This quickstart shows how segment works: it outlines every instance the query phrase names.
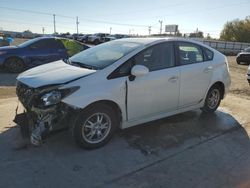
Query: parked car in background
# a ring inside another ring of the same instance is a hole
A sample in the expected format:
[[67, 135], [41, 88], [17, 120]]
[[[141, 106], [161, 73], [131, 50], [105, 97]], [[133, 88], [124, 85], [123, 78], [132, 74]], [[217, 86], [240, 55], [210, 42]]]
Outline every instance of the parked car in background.
[[16, 121], [22, 117], [29, 117], [30, 127], [30, 139], [33, 144], [39, 145], [50, 131], [69, 127], [76, 142], [82, 147], [90, 149], [101, 147], [109, 141], [117, 128], [126, 128], [183, 112], [201, 108], [203, 112], [210, 113], [216, 110], [230, 88], [230, 78], [227, 58], [219, 52], [203, 44], [190, 40], [171, 38], [160, 39], [152, 38], [132, 38], [111, 41], [91, 48], [75, 55], [66, 61], [57, 61], [48, 65], [43, 65], [27, 71], [18, 76], [17, 91], [18, 98], [26, 109], [26, 114], [18, 114]]
[[80, 41], [77, 39], [80, 39], [78, 38], [84, 36], [84, 34], [80, 33], [77, 35], [76, 34], [75, 40]]
[[125, 38], [130, 38], [130, 36], [129, 35], [119, 34], [113, 34], [115, 35], [110, 35], [104, 38], [104, 41], [107, 42], [113, 40]]
[[245, 64], [249, 65], [250, 63], [250, 47], [243, 50], [243, 51], [238, 54], [236, 58], [237, 64]]
[[82, 44], [76, 41], [71, 40], [63, 38], [51, 37], [41, 37], [29, 40], [17, 46], [0, 47], [0, 65], [10, 72], [18, 73], [23, 71], [26, 69], [54, 61], [71, 57], [75, 54], [80, 52], [88, 48], [88, 46]]
[[104, 38], [108, 36], [110, 34], [104, 33], [98, 33], [88, 36], [88, 41], [86, 42], [91, 43], [96, 45], [104, 42], [105, 42], [104, 39]]
[[92, 34], [84, 34], [86, 35], [79, 36], [77, 40], [83, 43], [89, 42], [88, 41], [88, 37]]

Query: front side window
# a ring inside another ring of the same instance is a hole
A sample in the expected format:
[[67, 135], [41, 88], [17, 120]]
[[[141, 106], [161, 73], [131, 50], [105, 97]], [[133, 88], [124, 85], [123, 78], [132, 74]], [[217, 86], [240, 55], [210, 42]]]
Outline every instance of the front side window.
[[131, 68], [135, 65], [142, 65], [146, 66], [149, 70], [150, 71], [163, 70], [161, 69], [169, 68], [175, 66], [174, 46], [173, 43], [161, 43], [163, 44], [158, 44], [154, 46], [150, 47], [131, 58], [117, 69], [112, 74], [111, 78], [114, 78], [126, 76], [130, 75]]
[[135, 56], [134, 60], [134, 64], [137, 65], [143, 65], [145, 66], [151, 71], [159, 70], [171, 67], [175, 66], [174, 65], [174, 48], [172, 43], [162, 43], [149, 48], [140, 53]]
[[203, 56], [202, 49], [197, 45], [190, 43], [183, 42], [178, 44], [179, 56], [179, 60], [181, 65], [185, 65], [190, 64], [202, 62], [204, 61]]

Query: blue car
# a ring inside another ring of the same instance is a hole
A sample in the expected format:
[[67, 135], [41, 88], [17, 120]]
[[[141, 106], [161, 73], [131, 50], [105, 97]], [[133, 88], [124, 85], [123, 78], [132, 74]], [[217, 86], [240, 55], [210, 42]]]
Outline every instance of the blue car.
[[19, 73], [29, 68], [30, 68], [47, 63], [62, 59], [66, 59], [90, 47], [76, 41], [68, 39], [55, 37], [40, 37], [33, 39], [29, 40], [17, 46], [0, 47], [0, 65], [8, 71], [15, 73]]

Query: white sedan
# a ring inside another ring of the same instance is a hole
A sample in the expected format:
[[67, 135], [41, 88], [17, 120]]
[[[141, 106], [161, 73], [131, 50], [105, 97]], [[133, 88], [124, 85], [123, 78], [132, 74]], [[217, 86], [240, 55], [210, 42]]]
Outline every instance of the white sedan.
[[30, 118], [28, 127], [32, 144], [39, 145], [49, 132], [58, 129], [69, 127], [76, 141], [80, 146], [90, 149], [102, 146], [109, 141], [117, 128], [123, 129], [176, 114], [200, 108], [204, 112], [214, 112], [229, 89], [230, 83], [230, 78], [227, 60], [223, 54], [209, 47], [197, 42], [185, 39], [171, 38], [158, 39], [154, 38], [131, 38], [108, 42], [86, 50], [66, 60], [59, 61], [31, 69], [19, 75], [17, 79], [17, 94], [26, 111], [24, 116]]

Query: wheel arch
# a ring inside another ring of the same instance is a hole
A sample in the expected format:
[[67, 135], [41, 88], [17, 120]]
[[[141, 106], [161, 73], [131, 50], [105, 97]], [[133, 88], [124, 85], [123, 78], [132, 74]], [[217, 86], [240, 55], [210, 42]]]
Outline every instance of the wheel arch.
[[117, 117], [118, 117], [119, 122], [119, 126], [121, 125], [122, 119], [123, 118], [122, 115], [122, 111], [120, 107], [116, 102], [109, 100], [98, 100], [100, 101], [96, 101], [92, 103], [91, 103], [84, 108], [83, 109], [83, 110], [95, 105], [102, 104], [109, 106], [113, 108], [115, 112]]
[[225, 84], [224, 83], [220, 81], [216, 81], [216, 82], [212, 84], [209, 88], [207, 92], [213, 87], [217, 86], [220, 87], [222, 94], [221, 92], [222, 96], [221, 94], [221, 99], [224, 99], [225, 93]]
[[26, 66], [24, 59], [21, 57], [16, 55], [12, 55], [6, 58], [5, 59], [3, 63], [3, 65], [4, 67], [6, 63], [9, 59], [14, 58], [20, 59], [24, 64]]

